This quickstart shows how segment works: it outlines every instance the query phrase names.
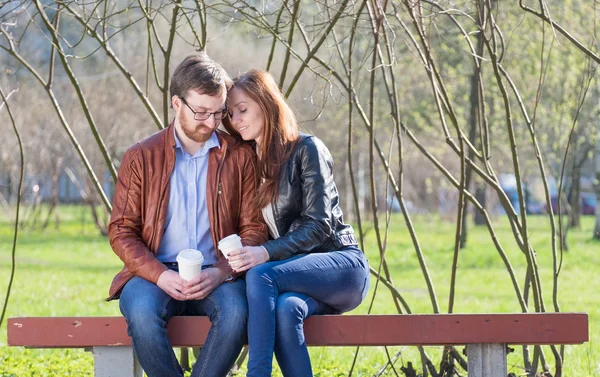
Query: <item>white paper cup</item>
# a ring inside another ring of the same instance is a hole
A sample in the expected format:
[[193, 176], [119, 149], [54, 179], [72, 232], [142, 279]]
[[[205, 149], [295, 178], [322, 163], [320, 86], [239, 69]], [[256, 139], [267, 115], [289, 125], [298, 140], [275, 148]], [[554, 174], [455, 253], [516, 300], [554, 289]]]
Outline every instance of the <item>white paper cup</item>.
[[180, 251], [176, 259], [178, 263], [179, 275], [188, 282], [201, 273], [202, 265], [204, 258], [201, 252], [197, 250], [193, 249], [185, 249]]
[[231, 235], [226, 237], [219, 241], [218, 246], [219, 249], [226, 258], [228, 258], [230, 252], [234, 251], [243, 247], [241, 242], [241, 238], [236, 234]]

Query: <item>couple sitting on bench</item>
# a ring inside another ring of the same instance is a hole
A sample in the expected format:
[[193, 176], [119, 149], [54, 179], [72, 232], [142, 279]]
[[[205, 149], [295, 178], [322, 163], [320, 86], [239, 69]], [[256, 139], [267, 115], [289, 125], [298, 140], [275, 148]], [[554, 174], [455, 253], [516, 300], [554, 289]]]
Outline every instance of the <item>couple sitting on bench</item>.
[[[247, 339], [249, 346], [248, 376], [270, 376], [274, 352], [284, 376], [311, 376], [312, 372], [303, 332], [303, 322], [309, 315], [345, 312], [356, 308], [366, 296], [369, 284], [369, 266], [351, 227], [343, 222], [337, 190], [333, 180], [333, 159], [324, 144], [316, 137], [300, 133], [294, 115], [272, 77], [266, 72], [251, 70], [232, 81], [222, 67], [203, 53], [187, 57], [176, 69], [171, 79], [170, 95], [175, 117], [168, 127], [131, 147], [124, 155], [119, 171], [109, 229], [110, 246], [124, 263], [124, 268], [112, 281], [109, 300], [120, 298], [120, 308], [126, 320], [136, 356], [148, 377], [183, 377], [167, 334], [167, 323], [171, 317], [179, 315], [203, 315], [210, 319], [212, 326], [192, 371], [192, 376], [222, 377], [227, 375]], [[177, 255], [187, 248], [202, 252], [202, 273], [186, 280], [178, 272]], [[224, 256], [218, 247], [219, 240], [233, 234], [239, 235], [243, 246]], [[221, 122], [228, 133], [216, 130]]]

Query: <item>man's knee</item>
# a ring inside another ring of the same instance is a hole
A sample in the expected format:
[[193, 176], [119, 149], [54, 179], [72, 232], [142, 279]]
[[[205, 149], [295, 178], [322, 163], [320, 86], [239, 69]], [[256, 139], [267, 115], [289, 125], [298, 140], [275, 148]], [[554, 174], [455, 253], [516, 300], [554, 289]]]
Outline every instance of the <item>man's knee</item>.
[[223, 331], [240, 334], [246, 334], [247, 330], [248, 310], [247, 305], [242, 305], [241, 303], [238, 305], [229, 305], [223, 310], [221, 314], [220, 325]]
[[122, 314], [126, 317], [128, 324], [137, 323], [141, 324], [148, 323], [153, 323], [157, 321], [157, 320], [161, 320], [163, 316], [162, 309], [150, 302], [141, 300], [135, 303], [121, 304], [121, 310]]
[[222, 331], [235, 331], [233, 332], [245, 331], [248, 317], [248, 306], [245, 291], [245, 287], [243, 281], [237, 281], [233, 283], [227, 283], [216, 292], [210, 295], [207, 299], [213, 301], [213, 306], [212, 313], [207, 313], [213, 324], [222, 328]]
[[[127, 320], [128, 330], [131, 336], [147, 334], [159, 330], [166, 325], [164, 315], [166, 302], [163, 297], [149, 294], [137, 283], [141, 282], [132, 280], [125, 288], [122, 293], [119, 301], [119, 305], [121, 312]], [[133, 278], [137, 280], [142, 278]]]
[[147, 338], [154, 339], [163, 332], [166, 334], [166, 322], [159, 313], [158, 313], [149, 305], [139, 305], [131, 307], [128, 311], [123, 312], [127, 322], [127, 331], [130, 336], [137, 339]]

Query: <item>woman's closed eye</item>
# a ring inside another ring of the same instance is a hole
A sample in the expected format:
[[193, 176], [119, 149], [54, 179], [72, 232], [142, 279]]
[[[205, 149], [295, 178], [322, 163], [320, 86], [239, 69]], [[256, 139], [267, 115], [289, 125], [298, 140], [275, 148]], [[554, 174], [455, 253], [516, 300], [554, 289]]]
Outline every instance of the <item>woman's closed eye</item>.
[[241, 113], [245, 113], [247, 109], [242, 109], [235, 111], [231, 110], [230, 109], [228, 113], [231, 118], [233, 118], [235, 112]]

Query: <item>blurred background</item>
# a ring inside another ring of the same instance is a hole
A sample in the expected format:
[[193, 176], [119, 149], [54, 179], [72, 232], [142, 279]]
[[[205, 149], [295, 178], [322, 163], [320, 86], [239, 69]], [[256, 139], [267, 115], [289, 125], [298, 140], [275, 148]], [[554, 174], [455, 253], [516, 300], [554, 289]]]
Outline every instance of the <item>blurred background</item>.
[[[93, 247], [94, 258], [113, 258], [96, 277], [106, 286], [118, 261], [110, 252], [105, 236], [115, 179], [122, 155], [130, 146], [166, 126], [173, 117], [168, 95], [170, 74], [184, 57], [202, 49], [234, 76], [253, 67], [271, 71], [298, 115], [303, 130], [321, 138], [335, 157], [335, 180], [346, 219], [355, 226], [371, 262], [373, 277], [387, 284], [359, 309], [364, 312], [449, 312], [489, 310], [512, 311], [561, 311], [560, 298], [570, 303], [568, 310], [596, 311], [595, 291], [586, 291], [584, 282], [594, 280], [600, 234], [600, 210], [596, 209], [600, 192], [600, 84], [598, 76], [598, 1], [580, 0], [511, 1], [489, 0], [453, 1], [263, 0], [187, 1], [145, 0], [69, 1], [0, 1], [0, 201], [3, 271], [11, 271], [10, 254], [19, 229], [29, 242], [45, 240], [34, 248], [15, 241], [27, 272], [28, 260], [46, 257], [51, 265], [60, 267], [72, 250], [61, 256], [39, 253], [50, 245], [67, 248], [78, 232], [89, 235], [84, 247]], [[576, 373], [600, 374], [600, 349], [587, 348], [575, 357]], [[535, 376], [539, 357], [523, 351], [519, 372]], [[8, 313], [31, 312], [36, 298], [30, 297]], [[545, 372], [563, 370], [560, 361], [546, 362], [542, 352]], [[424, 371], [428, 356], [418, 353]], [[546, 350], [546, 357], [561, 355], [565, 353]], [[500, 292], [506, 296], [501, 305], [495, 296]], [[481, 289], [474, 301], [470, 289]], [[563, 262], [571, 268], [560, 275]], [[99, 304], [89, 311], [105, 311]], [[559, 276], [566, 280], [559, 290]]]

